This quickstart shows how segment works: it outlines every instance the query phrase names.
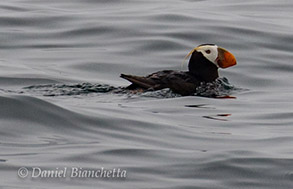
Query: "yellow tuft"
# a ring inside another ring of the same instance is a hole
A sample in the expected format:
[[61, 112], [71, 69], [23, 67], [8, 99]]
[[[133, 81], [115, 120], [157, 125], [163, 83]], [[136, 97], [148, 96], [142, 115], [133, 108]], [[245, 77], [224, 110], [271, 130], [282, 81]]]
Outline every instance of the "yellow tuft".
[[197, 49], [197, 47], [193, 49], [184, 57], [183, 63], [182, 61], [181, 65], [181, 69], [182, 68], [187, 58], [191, 56], [193, 52]]

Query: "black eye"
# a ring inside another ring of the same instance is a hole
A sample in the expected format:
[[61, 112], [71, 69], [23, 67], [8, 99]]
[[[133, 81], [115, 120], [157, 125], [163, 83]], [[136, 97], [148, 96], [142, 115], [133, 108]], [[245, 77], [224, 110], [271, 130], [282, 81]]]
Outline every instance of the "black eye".
[[210, 54], [212, 52], [209, 50], [204, 51], [208, 54]]

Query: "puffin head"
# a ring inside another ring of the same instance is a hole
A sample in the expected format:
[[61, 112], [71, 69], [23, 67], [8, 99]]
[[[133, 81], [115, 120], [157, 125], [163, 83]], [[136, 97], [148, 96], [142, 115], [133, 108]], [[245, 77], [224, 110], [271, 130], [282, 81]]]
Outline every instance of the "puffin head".
[[225, 49], [217, 46], [218, 45], [212, 44], [202, 44], [193, 49], [186, 57], [188, 57], [191, 55], [188, 66], [189, 70], [189, 72], [199, 78], [200, 80], [209, 82], [214, 80], [219, 77], [218, 72], [218, 68], [227, 68], [236, 65], [236, 59], [234, 55]]

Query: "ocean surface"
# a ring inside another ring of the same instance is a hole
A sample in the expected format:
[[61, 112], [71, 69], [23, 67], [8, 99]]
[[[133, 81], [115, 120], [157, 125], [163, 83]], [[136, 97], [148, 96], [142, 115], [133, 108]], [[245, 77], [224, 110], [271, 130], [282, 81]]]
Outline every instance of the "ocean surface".
[[[0, 189], [50, 188], [153, 189], [215, 189], [240, 188], [283, 189], [293, 188], [293, 74], [293, 0], [249, 0], [245, 1], [225, 0], [83, 0], [11, 0], [0, 2]], [[118, 90], [130, 83], [119, 77], [120, 73], [142, 75], [165, 69], [186, 70], [186, 64], [181, 68], [181, 63], [188, 52], [201, 43], [214, 43], [227, 49], [235, 55], [238, 62], [236, 66], [220, 71], [221, 79], [227, 82], [228, 88], [222, 90], [232, 98], [211, 98], [198, 95], [183, 97], [166, 90], [133, 94]]]

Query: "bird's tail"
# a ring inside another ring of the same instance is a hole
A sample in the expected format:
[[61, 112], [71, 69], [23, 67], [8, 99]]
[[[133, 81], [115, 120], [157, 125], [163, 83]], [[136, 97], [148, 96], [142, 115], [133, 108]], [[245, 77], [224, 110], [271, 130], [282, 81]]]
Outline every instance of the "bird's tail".
[[150, 82], [146, 77], [137, 76], [131, 75], [121, 74], [120, 77], [129, 81], [133, 84], [139, 87], [147, 89], [152, 87], [151, 83]]

